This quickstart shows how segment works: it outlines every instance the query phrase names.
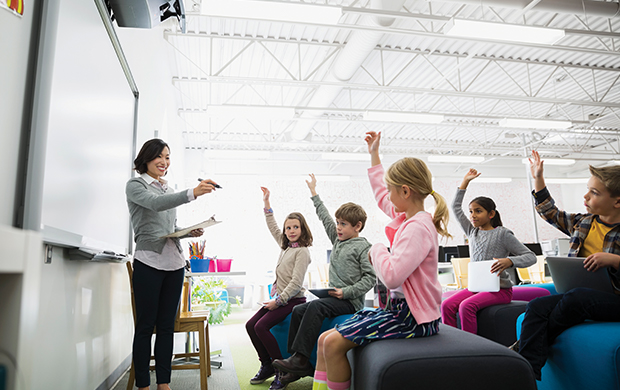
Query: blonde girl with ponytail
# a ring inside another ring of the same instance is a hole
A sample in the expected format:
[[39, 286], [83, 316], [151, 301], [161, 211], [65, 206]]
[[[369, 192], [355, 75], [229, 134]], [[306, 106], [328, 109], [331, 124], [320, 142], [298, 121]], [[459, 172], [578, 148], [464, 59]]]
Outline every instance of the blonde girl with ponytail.
[[[371, 158], [371, 168], [367, 171], [378, 206], [393, 220], [384, 228], [390, 244], [390, 249], [379, 243], [373, 245], [369, 252], [369, 258], [379, 279], [390, 289], [390, 302], [384, 311], [360, 310], [350, 319], [321, 335], [318, 344], [316, 371], [314, 377], [313, 390], [346, 390], [350, 388], [351, 369], [346, 356], [347, 350], [385, 339], [419, 338], [435, 335], [439, 330], [441, 295], [441, 286], [437, 278], [438, 236], [450, 237], [447, 228], [449, 212], [444, 198], [432, 189], [432, 176], [425, 163], [417, 158], [405, 158], [398, 161], [384, 172], [379, 155], [381, 133], [367, 132], [365, 138]], [[436, 205], [433, 216], [424, 210], [424, 201], [430, 195], [435, 201]]]

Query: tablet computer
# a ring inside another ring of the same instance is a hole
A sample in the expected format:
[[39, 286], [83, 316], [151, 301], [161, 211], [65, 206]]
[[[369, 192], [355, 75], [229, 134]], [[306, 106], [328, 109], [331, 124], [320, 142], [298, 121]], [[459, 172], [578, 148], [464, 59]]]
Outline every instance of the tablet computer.
[[486, 260], [484, 261], [468, 262], [468, 290], [472, 292], [497, 292], [500, 288], [500, 279], [498, 273], [491, 273], [491, 267], [497, 260]]
[[586, 258], [572, 257], [547, 257], [546, 259], [556, 291], [559, 293], [564, 293], [574, 288], [581, 287], [593, 289], [606, 292], [614, 293], [615, 291], [608, 272], [607, 268], [601, 268], [594, 272], [589, 271], [584, 268], [583, 262]]
[[311, 293], [319, 298], [325, 298], [330, 296], [328, 292], [331, 291], [335, 291], [335, 288], [331, 287], [328, 288], [312, 289], [307, 290]]

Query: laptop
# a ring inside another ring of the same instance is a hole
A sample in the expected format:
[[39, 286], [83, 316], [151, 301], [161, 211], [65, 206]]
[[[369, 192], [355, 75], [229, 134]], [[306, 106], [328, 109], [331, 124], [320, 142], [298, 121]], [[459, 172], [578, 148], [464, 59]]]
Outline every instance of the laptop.
[[606, 268], [600, 269], [594, 272], [588, 271], [584, 268], [583, 262], [586, 258], [572, 257], [547, 257], [546, 259], [557, 293], [564, 293], [574, 288], [581, 287], [588, 288], [611, 293], [616, 293], [608, 272]]
[[484, 260], [486, 261], [468, 262], [468, 284], [467, 289], [472, 292], [496, 292], [500, 290], [500, 279], [498, 273], [491, 273], [490, 268], [497, 260]]

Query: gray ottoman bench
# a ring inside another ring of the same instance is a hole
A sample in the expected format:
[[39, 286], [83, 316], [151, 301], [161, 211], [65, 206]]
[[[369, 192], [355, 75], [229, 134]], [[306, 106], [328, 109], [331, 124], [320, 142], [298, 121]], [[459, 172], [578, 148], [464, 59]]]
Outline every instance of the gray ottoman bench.
[[530, 364], [518, 354], [499, 344], [476, 335], [468, 333], [452, 327], [440, 324], [440, 331], [437, 335], [424, 338], [400, 340], [381, 340], [360, 348], [354, 348], [347, 355], [352, 367], [352, 389], [360, 390], [428, 389], [491, 390], [536, 390], [536, 382]]

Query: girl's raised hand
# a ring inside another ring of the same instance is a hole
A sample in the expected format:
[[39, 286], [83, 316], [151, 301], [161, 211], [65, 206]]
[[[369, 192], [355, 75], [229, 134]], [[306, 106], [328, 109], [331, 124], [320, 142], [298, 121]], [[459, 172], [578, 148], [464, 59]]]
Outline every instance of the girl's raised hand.
[[538, 178], [543, 176], [543, 165], [544, 161], [540, 158], [540, 156], [538, 152], [534, 150], [532, 150], [532, 157], [528, 159], [530, 164], [530, 167], [532, 178]]
[[368, 146], [368, 150], [370, 154], [377, 153], [378, 153], [380, 144], [381, 132], [377, 132], [371, 131], [366, 133], [365, 142], [366, 142]]
[[270, 195], [270, 191], [265, 187], [260, 187], [263, 193], [263, 201], [268, 202], [269, 200]]
[[478, 170], [472, 168], [465, 174], [464, 179], [465, 181], [469, 182], [474, 179], [480, 176], [482, 174], [476, 171]]

